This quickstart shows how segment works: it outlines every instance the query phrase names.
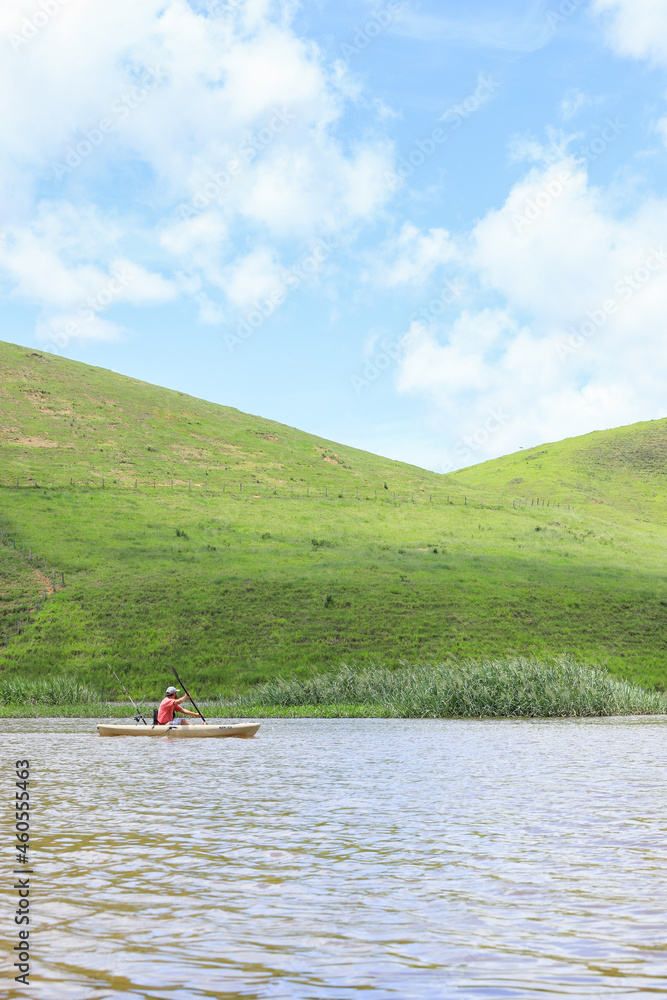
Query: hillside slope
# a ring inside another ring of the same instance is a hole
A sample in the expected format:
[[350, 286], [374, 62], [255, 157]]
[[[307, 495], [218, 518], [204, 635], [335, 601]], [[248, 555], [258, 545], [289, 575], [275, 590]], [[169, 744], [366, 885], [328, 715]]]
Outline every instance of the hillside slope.
[[223, 483], [278, 487], [290, 486], [354, 490], [361, 485], [383, 489], [384, 483], [401, 492], [442, 484], [439, 475], [346, 447], [266, 419], [55, 356], [0, 342], [0, 445], [2, 449], [1, 481], [6, 485], [18, 477], [22, 485], [35, 475], [43, 485], [49, 482], [100, 485], [103, 477], [129, 484], [137, 476], [146, 482], [203, 485], [206, 480], [211, 488], [221, 488]]
[[[291, 428], [84, 365], [0, 343], [0, 524], [5, 540], [0, 553], [0, 607], [7, 645], [0, 645], [0, 668], [6, 675], [71, 672], [113, 690], [101, 654], [132, 679], [133, 690], [153, 696], [163, 687], [169, 662], [182, 666], [202, 694], [239, 691], [276, 674], [302, 676], [342, 662], [429, 660], [458, 656], [567, 653], [660, 688], [667, 683], [667, 535], [659, 504], [664, 503], [663, 422], [592, 435], [501, 459], [446, 477], [325, 441]], [[24, 623], [17, 636], [13, 614]]]
[[505, 456], [456, 473], [450, 478], [461, 489], [476, 493], [482, 492], [504, 494], [513, 491], [514, 495], [528, 498], [557, 495], [601, 518], [628, 523], [636, 520], [664, 525], [667, 521], [667, 418], [597, 432]]

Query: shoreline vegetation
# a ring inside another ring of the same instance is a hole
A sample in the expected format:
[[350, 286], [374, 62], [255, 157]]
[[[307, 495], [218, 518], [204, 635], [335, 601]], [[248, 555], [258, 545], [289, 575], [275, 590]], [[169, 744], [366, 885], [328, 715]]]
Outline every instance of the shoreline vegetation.
[[[195, 698], [205, 715], [213, 717], [266, 717], [469, 718], [554, 718], [667, 714], [667, 694], [649, 691], [630, 681], [614, 678], [605, 669], [584, 665], [568, 655], [544, 659], [518, 657], [408, 664], [404, 660], [396, 670], [380, 665], [356, 667], [343, 663], [336, 669], [305, 679], [275, 678], [233, 698]], [[132, 718], [136, 713], [131, 704], [106, 700], [104, 693], [67, 675], [31, 680], [8, 678], [0, 680], [0, 718], [53, 717]], [[154, 704], [139, 705], [145, 717], [150, 721]]]

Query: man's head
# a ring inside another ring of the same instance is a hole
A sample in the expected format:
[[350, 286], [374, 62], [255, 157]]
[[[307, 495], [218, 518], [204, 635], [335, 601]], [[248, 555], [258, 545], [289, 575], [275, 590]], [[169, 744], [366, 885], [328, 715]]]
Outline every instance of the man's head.
[[179, 693], [179, 689], [177, 689], [173, 686], [169, 686], [168, 688], [167, 686], [166, 692], [167, 696], [172, 697]]

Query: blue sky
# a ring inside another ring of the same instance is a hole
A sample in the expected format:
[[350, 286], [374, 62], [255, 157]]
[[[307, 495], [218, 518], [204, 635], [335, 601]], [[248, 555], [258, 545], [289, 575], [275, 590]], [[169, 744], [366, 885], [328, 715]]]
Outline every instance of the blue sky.
[[279, 420], [345, 443], [444, 472], [537, 443], [665, 415], [665, 302], [667, 290], [667, 79], [667, 7], [648, 0], [449, 2], [406, 0], [314, 2], [137, 0], [7, 0], [0, 14], [2, 128], [0, 254], [3, 337]]

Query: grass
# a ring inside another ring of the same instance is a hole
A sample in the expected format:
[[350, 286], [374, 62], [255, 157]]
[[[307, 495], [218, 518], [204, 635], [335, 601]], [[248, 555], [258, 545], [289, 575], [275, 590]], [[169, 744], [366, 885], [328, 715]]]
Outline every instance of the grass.
[[324, 673], [304, 681], [274, 679], [260, 686], [250, 694], [236, 699], [228, 707], [258, 714], [266, 707], [284, 710], [323, 707], [329, 715], [338, 705], [344, 709], [339, 714], [348, 715], [347, 707], [355, 707], [375, 716], [408, 718], [573, 717], [664, 713], [667, 708], [667, 696], [645, 690], [635, 684], [613, 678], [606, 672], [577, 662], [569, 656], [544, 660], [523, 658], [452, 661], [446, 663], [406, 665], [397, 670], [376, 666], [358, 668], [344, 665], [337, 671]]
[[[635, 684], [613, 678], [606, 672], [563, 657], [546, 660], [520, 658], [454, 661], [436, 664], [405, 664], [393, 670], [380, 665], [359, 667], [342, 664], [338, 669], [303, 680], [275, 678], [234, 699], [202, 703], [201, 709], [208, 715], [259, 716], [439, 718], [551, 718], [666, 713], [667, 695], [647, 691]], [[29, 682], [13, 680], [0, 682], [0, 713], [6, 715], [49, 714], [114, 717], [135, 715], [131, 705], [104, 703], [101, 694], [66, 676]], [[152, 708], [140, 706], [143, 714], [150, 719]]]
[[[379, 660], [393, 670], [404, 660], [416, 663], [525, 658], [544, 661], [565, 654], [657, 691], [667, 688], [667, 533], [662, 505], [667, 494], [662, 456], [667, 420], [601, 433], [509, 457], [446, 477], [333, 444], [284, 426], [63, 359], [0, 343], [0, 526], [11, 540], [0, 547], [0, 639], [0, 677], [32, 680], [65, 674], [101, 693], [102, 704], [122, 695], [100, 656], [106, 655], [135, 698], [159, 698], [174, 663], [196, 698], [252, 696], [257, 686], [279, 678], [306, 682], [322, 671], [329, 676], [345, 660], [363, 671]], [[43, 568], [43, 559], [65, 575], [66, 587], [52, 595]], [[529, 506], [511, 506], [523, 494]], [[551, 505], [530, 505], [539, 496]], [[16, 635], [17, 618], [26, 626]]]

